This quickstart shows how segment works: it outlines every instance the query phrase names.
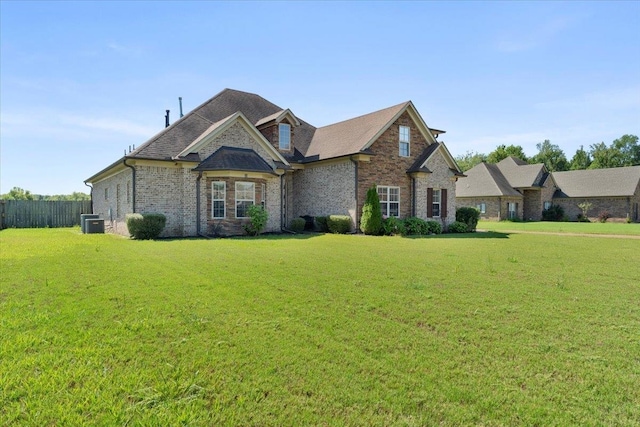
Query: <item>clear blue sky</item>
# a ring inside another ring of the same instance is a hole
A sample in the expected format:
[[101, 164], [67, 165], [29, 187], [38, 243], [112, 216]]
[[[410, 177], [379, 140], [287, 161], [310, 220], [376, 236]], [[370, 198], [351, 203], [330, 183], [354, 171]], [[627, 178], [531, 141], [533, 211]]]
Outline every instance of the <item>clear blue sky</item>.
[[441, 137], [455, 157], [470, 150], [488, 153], [499, 144], [521, 144], [529, 156], [536, 153], [535, 145], [547, 138], [561, 147], [570, 159], [579, 146], [611, 141], [627, 133], [640, 135], [640, 2], [322, 2], [230, 3], [208, 2], [31, 2], [1, 1], [0, 111], [1, 165], [0, 194], [17, 185], [38, 194], [58, 194], [89, 190], [82, 181], [121, 157], [128, 145], [140, 145], [164, 127], [164, 111], [170, 108], [172, 121], [178, 117], [178, 97], [182, 95], [185, 113], [227, 87], [259, 94], [314, 125], [321, 126], [412, 100], [428, 125], [448, 132]]

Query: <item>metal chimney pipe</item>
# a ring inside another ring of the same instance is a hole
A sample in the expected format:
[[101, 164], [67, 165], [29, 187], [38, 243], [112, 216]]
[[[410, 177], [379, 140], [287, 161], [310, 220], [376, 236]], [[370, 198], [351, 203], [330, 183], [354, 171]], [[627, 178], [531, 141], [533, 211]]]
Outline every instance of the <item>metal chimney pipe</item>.
[[165, 127], [169, 127], [170, 126], [169, 121], [169, 116], [170, 110], [166, 110], [165, 121]]
[[182, 98], [183, 97], [179, 97], [179, 102], [180, 114], [180, 118], [184, 117], [183, 116]]

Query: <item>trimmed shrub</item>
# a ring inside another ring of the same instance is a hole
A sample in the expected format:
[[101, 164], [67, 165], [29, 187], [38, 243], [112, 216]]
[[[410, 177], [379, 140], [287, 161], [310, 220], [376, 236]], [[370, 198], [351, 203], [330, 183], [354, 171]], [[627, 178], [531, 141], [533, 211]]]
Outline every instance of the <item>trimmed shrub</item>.
[[429, 234], [430, 230], [429, 226], [426, 221], [420, 218], [415, 217], [411, 217], [404, 220], [405, 235], [425, 235]]
[[395, 217], [389, 217], [384, 219], [382, 223], [382, 231], [384, 235], [398, 235], [405, 234], [405, 229], [403, 221]]
[[580, 222], [590, 222], [589, 218], [585, 216], [582, 213], [577, 215], [577, 221]]
[[306, 222], [304, 218], [294, 218], [291, 222], [290, 227], [291, 231], [293, 231], [297, 233], [299, 233], [303, 232], [306, 224]]
[[380, 235], [382, 230], [382, 216], [378, 193], [377, 192], [377, 188], [374, 184], [367, 192], [365, 202], [362, 209], [362, 215], [360, 223], [360, 230], [367, 235]]
[[329, 232], [328, 225], [328, 217], [324, 216], [316, 216], [315, 218], [315, 222], [317, 230], [317, 231], [324, 232], [324, 233]]
[[442, 232], [442, 224], [436, 221], [427, 221], [428, 231], [427, 235], [428, 234], [441, 234]]
[[459, 221], [456, 221], [450, 224], [448, 229], [450, 233], [467, 233], [468, 231], [467, 224], [463, 222]]
[[598, 216], [598, 221], [602, 223], [606, 223], [609, 218], [611, 217], [610, 213], [606, 210], [604, 211], [602, 211]]
[[340, 215], [330, 215], [327, 219], [327, 223], [328, 231], [332, 233], [339, 234], [345, 234], [351, 231], [352, 221], [350, 216]]
[[561, 206], [557, 205], [551, 205], [550, 207], [542, 212], [542, 221], [563, 221], [564, 217], [564, 210]]
[[461, 207], [456, 210], [456, 222], [461, 222], [465, 224], [467, 228], [467, 232], [475, 232], [476, 230], [477, 224], [480, 218], [480, 211], [473, 207]]
[[267, 222], [268, 217], [267, 213], [261, 205], [251, 205], [248, 210], [249, 222], [243, 225], [243, 228], [248, 235], [252, 236], [256, 236], [260, 234], [265, 227]]
[[165, 215], [158, 213], [142, 213], [144, 214], [135, 213], [126, 215], [126, 222], [127, 228], [131, 237], [137, 240], [146, 240], [158, 238], [166, 224], [166, 219]]

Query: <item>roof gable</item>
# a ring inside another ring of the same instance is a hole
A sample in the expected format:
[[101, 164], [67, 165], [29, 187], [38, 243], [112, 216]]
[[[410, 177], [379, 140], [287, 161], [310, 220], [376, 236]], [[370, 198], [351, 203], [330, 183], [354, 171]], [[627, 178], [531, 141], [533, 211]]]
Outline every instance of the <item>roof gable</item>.
[[602, 169], [580, 170], [561, 172], [553, 172], [551, 175], [559, 188], [555, 197], [610, 197], [631, 196], [635, 195], [640, 185], [640, 166], [625, 167]]
[[296, 117], [291, 111], [290, 109], [285, 109], [287, 110], [282, 110], [271, 115], [263, 118], [254, 124], [257, 127], [273, 122], [277, 124], [281, 123], [285, 118], [294, 126], [300, 126], [300, 121]]
[[288, 163], [284, 158], [248, 120], [242, 112], [237, 112], [213, 124], [208, 128], [190, 144], [181, 151], [174, 159], [183, 158], [193, 153], [197, 153], [200, 148], [209, 143], [218, 136], [222, 134], [237, 122], [246, 130], [256, 143], [266, 150], [271, 156], [273, 160], [276, 160], [288, 165]]
[[511, 187], [518, 188], [529, 188], [543, 185], [541, 181], [546, 170], [545, 166], [541, 163], [537, 164], [529, 164], [515, 157], [510, 156], [495, 164], [507, 180]]
[[523, 195], [512, 187], [496, 165], [483, 162], [465, 172], [466, 177], [459, 179], [456, 184], [456, 197], [476, 197], [499, 196], [521, 196]]

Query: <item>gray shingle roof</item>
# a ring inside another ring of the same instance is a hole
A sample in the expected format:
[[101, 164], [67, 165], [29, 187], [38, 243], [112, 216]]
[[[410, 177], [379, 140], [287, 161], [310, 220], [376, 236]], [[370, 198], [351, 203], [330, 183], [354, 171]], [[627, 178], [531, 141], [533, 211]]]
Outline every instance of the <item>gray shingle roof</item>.
[[501, 172], [497, 165], [482, 162], [465, 173], [466, 177], [458, 179], [456, 186], [456, 197], [472, 197], [495, 196], [522, 196], [522, 194], [513, 188]]
[[[399, 113], [402, 109], [408, 105], [408, 101], [404, 103], [351, 119], [327, 126], [316, 129], [310, 144], [306, 150], [299, 150], [307, 157], [313, 157], [319, 160], [353, 154], [360, 152], [373, 137]], [[298, 134], [296, 130], [296, 146], [298, 146]]]
[[[225, 89], [184, 116], [169, 127], [164, 129], [135, 150], [128, 157], [154, 159], [170, 159], [178, 154], [214, 124], [240, 111], [245, 115], [250, 122], [254, 124], [266, 117], [282, 112], [282, 108], [255, 94], [229, 89]], [[295, 129], [295, 143], [301, 147], [308, 146], [315, 130], [310, 124], [300, 120], [300, 126]]]
[[519, 159], [510, 156], [495, 164], [507, 180], [511, 187], [516, 188], [526, 188], [540, 186], [545, 169], [543, 164], [529, 164]]
[[407, 170], [407, 173], [418, 172], [425, 172], [430, 173], [431, 171], [427, 168], [422, 166], [427, 160], [440, 146], [439, 142], [435, 142], [427, 147], [423, 152], [416, 160], [412, 166]]
[[194, 170], [199, 171], [232, 170], [241, 171], [264, 172], [274, 174], [273, 170], [255, 151], [248, 149], [222, 146], [197, 166]]
[[582, 197], [602, 197], [633, 196], [637, 190], [640, 180], [640, 166], [630, 166], [617, 168], [585, 170], [580, 170], [561, 172], [553, 172], [552, 175], [559, 189], [556, 193], [554, 197], [569, 197], [573, 198]]

